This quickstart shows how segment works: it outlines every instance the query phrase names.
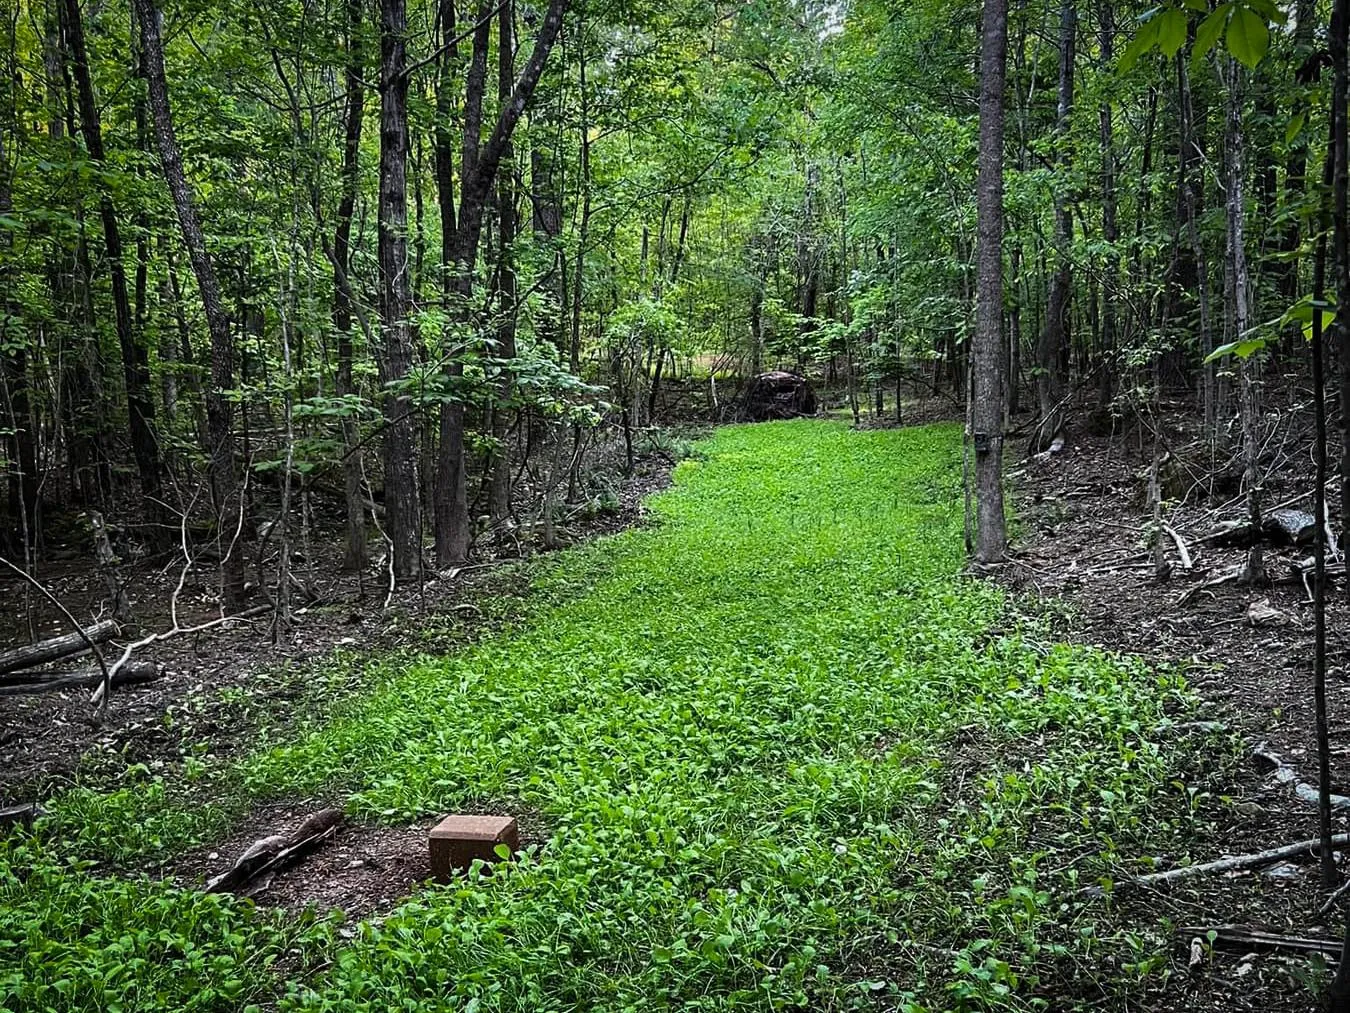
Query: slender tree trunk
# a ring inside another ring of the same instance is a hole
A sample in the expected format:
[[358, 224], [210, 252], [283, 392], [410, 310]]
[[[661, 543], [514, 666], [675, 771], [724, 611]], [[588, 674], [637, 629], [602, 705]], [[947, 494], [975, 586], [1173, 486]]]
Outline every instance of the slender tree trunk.
[[[1227, 255], [1231, 280], [1232, 335], [1239, 341], [1251, 325], [1248, 300], [1249, 278], [1245, 252], [1244, 167], [1244, 145], [1242, 120], [1243, 92], [1242, 71], [1234, 60], [1228, 59], [1226, 78], [1228, 89], [1226, 142], [1227, 158], [1226, 201], [1227, 231]], [[1240, 420], [1242, 435], [1243, 482], [1246, 492], [1249, 521], [1258, 532], [1261, 524], [1261, 497], [1259, 400], [1255, 377], [1255, 362], [1249, 358], [1239, 362], [1240, 402]], [[1261, 546], [1258, 538], [1249, 551], [1244, 580], [1249, 583], [1263, 583], [1265, 578]]]
[[[503, 360], [515, 359], [516, 350], [517, 283], [513, 260], [513, 248], [516, 232], [516, 207], [514, 146], [508, 143], [503, 154], [497, 181], [499, 254], [497, 267], [500, 317], [497, 329], [498, 355]], [[513, 392], [512, 375], [508, 367], [501, 376], [492, 415], [494, 440], [490, 485], [489, 512], [493, 523], [500, 523], [509, 516], [511, 492], [511, 456], [508, 442], [509, 426], [508, 406]], [[499, 37], [498, 97], [503, 104], [509, 101], [514, 81], [514, 4], [506, 0], [498, 11]]]
[[[354, 398], [357, 393], [353, 375], [352, 310], [349, 292], [350, 266], [350, 235], [359, 183], [359, 153], [364, 111], [364, 56], [361, 41], [362, 0], [347, 0], [347, 46], [345, 131], [340, 196], [334, 244], [335, 269], [334, 322], [337, 333], [337, 395], [342, 398]], [[349, 409], [344, 409], [341, 425], [344, 449], [343, 466], [346, 515], [345, 568], [358, 570], [364, 566], [367, 553], [366, 530], [358, 424]]]
[[[473, 286], [486, 202], [516, 127], [536, 87], [559, 32], [567, 0], [550, 0], [530, 56], [501, 107], [492, 131], [485, 142], [481, 141], [482, 109], [492, 7], [481, 1], [469, 73], [466, 81], [460, 199], [455, 232], [447, 251], [452, 318], [466, 325], [471, 323]], [[437, 485], [436, 545], [438, 562], [444, 566], [462, 560], [467, 553], [469, 536], [464, 450], [464, 418], [462, 402], [454, 401], [442, 409]]]
[[[1115, 176], [1115, 162], [1112, 103], [1109, 98], [1101, 103], [1099, 115], [1102, 201], [1102, 238], [1107, 247], [1101, 306], [1099, 378], [1098, 388], [1100, 411], [1107, 412], [1115, 395], [1116, 364], [1114, 360], [1117, 337], [1117, 289], [1120, 279], [1120, 256], [1116, 249], [1119, 238]], [[1115, 29], [1113, 5], [1108, 1], [1102, 3], [1099, 13], [1100, 23], [1099, 49], [1103, 68], [1112, 67]]]
[[381, 38], [380, 96], [381, 100], [380, 171], [378, 218], [378, 252], [381, 287], [381, 331], [383, 350], [380, 360], [385, 427], [384, 458], [384, 497], [395, 579], [404, 581], [418, 579], [421, 573], [420, 499], [416, 475], [416, 425], [413, 415], [416, 407], [406, 384], [413, 362], [413, 343], [407, 229], [406, 169], [408, 151], [406, 49], [407, 22], [405, 0], [380, 0]]
[[233, 385], [233, 346], [229, 320], [222, 301], [218, 279], [205, 240], [191, 192], [185, 176], [175, 134], [166, 80], [159, 14], [152, 0], [133, 0], [140, 26], [147, 81], [150, 110], [160, 156], [161, 168], [175, 206], [184, 243], [196, 277], [211, 339], [211, 387], [206, 396], [210, 482], [223, 542], [222, 563], [223, 596], [227, 604], [236, 605], [244, 599], [243, 549], [233, 542], [234, 523], [228, 508], [238, 494], [234, 457], [233, 412], [229, 394]]
[[[1070, 246], [1072, 242], [1072, 218], [1064, 183], [1058, 180], [1055, 185], [1055, 270], [1051, 277], [1044, 325], [1037, 348], [1038, 369], [1037, 384], [1038, 404], [1042, 417], [1037, 441], [1040, 446], [1048, 445], [1062, 425], [1063, 363], [1068, 344], [1072, 281]], [[1072, 0], [1060, 0], [1059, 75], [1056, 138], [1058, 148], [1055, 161], [1058, 168], [1067, 169], [1070, 160], [1067, 145], [1073, 103], [1076, 15]]]
[[972, 436], [975, 453], [975, 479], [977, 502], [976, 560], [984, 564], [1001, 560], [1007, 551], [1002, 482], [1003, 419], [1006, 346], [1002, 335], [1003, 293], [1002, 233], [1004, 100], [1007, 45], [1007, 0], [984, 0], [981, 60], [979, 167], [977, 188], [978, 234], [977, 318], [972, 353]]
[[[1350, 113], [1347, 109], [1347, 91], [1350, 87], [1350, 56], [1347, 52], [1347, 38], [1350, 34], [1350, 4], [1345, 0], [1335, 0], [1330, 38], [1333, 68], [1333, 89], [1331, 134], [1334, 160], [1333, 181], [1333, 232], [1336, 297], [1340, 308], [1350, 306]], [[1341, 413], [1342, 452], [1340, 463], [1341, 546], [1350, 546], [1350, 317], [1343, 308], [1334, 321], [1339, 372], [1339, 394]]]
[[[100, 211], [109, 266], [116, 327], [123, 366], [132, 447], [137, 467], [147, 520], [150, 524], [151, 544], [164, 545], [167, 532], [161, 525], [164, 515], [161, 503], [162, 491], [158, 441], [154, 431], [154, 402], [151, 387], [147, 352], [140, 341], [136, 318], [132, 312], [124, 266], [120, 228], [113, 200], [106, 183], [100, 183]], [[97, 103], [94, 93], [78, 0], [63, 0], [65, 33], [70, 52], [70, 65], [74, 73], [82, 134], [91, 160], [101, 166], [106, 162]], [[144, 279], [138, 271], [138, 303], [143, 303]]]

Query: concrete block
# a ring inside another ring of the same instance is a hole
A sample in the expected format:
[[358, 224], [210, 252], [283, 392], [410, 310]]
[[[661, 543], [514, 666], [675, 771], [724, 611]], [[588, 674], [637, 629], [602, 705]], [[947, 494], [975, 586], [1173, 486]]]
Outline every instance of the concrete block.
[[498, 845], [505, 844], [513, 854], [519, 847], [517, 823], [515, 819], [503, 815], [448, 815], [428, 833], [431, 875], [440, 882], [448, 881], [455, 872], [467, 870], [474, 859], [480, 859], [491, 866], [500, 860], [495, 850]]

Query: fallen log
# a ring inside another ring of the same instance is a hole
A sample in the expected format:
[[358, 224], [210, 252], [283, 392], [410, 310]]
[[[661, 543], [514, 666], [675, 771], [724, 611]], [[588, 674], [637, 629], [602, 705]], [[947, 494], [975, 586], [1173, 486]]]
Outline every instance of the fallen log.
[[335, 834], [343, 818], [340, 810], [327, 808], [310, 815], [288, 834], [273, 834], [257, 840], [244, 851], [229, 870], [207, 881], [205, 888], [206, 893], [236, 891], [269, 872], [276, 871]]
[[1340, 958], [1342, 951], [1341, 940], [1322, 938], [1284, 935], [1236, 924], [1209, 926], [1184, 926], [1179, 931], [1182, 935], [1207, 939], [1213, 933], [1212, 946], [1224, 945], [1237, 947], [1245, 951], [1256, 949], [1282, 950], [1306, 953], [1317, 953]]
[[[1164, 884], [1208, 874], [1248, 869], [1311, 853], [1322, 844], [1318, 837], [1291, 844], [1244, 855], [1234, 856], [1192, 866], [1184, 866], [1162, 872], [1136, 877], [1128, 882], [1135, 885], [1148, 886]], [[1350, 834], [1339, 834], [1332, 837], [1332, 849], [1343, 850], [1350, 846]]]
[[[41, 694], [76, 687], [88, 687], [100, 685], [104, 680], [102, 672], [97, 669], [71, 670], [39, 672], [22, 672], [4, 675], [0, 675], [0, 696]], [[113, 685], [118, 686], [151, 682], [163, 677], [163, 668], [156, 663], [149, 661], [129, 662], [113, 673]]]
[[[33, 667], [80, 653], [90, 648], [84, 637], [78, 631], [34, 643], [13, 648], [0, 652], [0, 674]], [[118, 632], [118, 623], [112, 619], [106, 619], [84, 628], [89, 640], [95, 643], [101, 643], [110, 639]]]

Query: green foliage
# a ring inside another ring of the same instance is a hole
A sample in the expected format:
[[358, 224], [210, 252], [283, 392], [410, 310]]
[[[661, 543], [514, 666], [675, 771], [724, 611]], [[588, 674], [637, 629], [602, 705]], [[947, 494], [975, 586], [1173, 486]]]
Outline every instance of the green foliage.
[[1155, 8], [1143, 15], [1139, 29], [1121, 55], [1118, 65], [1121, 71], [1130, 71], [1143, 55], [1156, 48], [1169, 59], [1175, 56], [1185, 44], [1188, 30], [1187, 9], [1204, 15], [1196, 28], [1192, 56], [1192, 62], [1200, 63], [1222, 36], [1229, 54], [1249, 69], [1254, 69], [1266, 55], [1270, 42], [1269, 24], [1284, 24], [1287, 19], [1272, 0], [1229, 0], [1210, 10], [1205, 0], [1185, 0], [1182, 7]]
[[[0, 1003], [12, 1009], [217, 1008], [276, 995], [285, 1010], [555, 1010], [865, 1008], [876, 1000], [908, 1009], [1043, 1009], [1060, 964], [1100, 966], [1109, 954], [1127, 972], [1105, 985], [1128, 993], [1158, 973], [1165, 936], [1117, 937], [1106, 912], [1074, 898], [1083, 884], [1111, 878], [1120, 854], [1183, 851], [1206, 803], [1204, 782], [1187, 781], [1188, 757], [1165, 726], [1185, 697], [1177, 680], [1089, 649], [1050, 644], [1034, 622], [1011, 622], [999, 590], [962, 578], [959, 435], [954, 427], [859, 433], [831, 423], [803, 422], [721, 430], [678, 466], [676, 489], [653, 501], [659, 523], [565, 555], [540, 580], [539, 593], [564, 603], [454, 656], [427, 655], [391, 669], [375, 689], [291, 741], [223, 770], [258, 798], [348, 790], [354, 817], [399, 822], [483, 803], [535, 815], [544, 838], [506, 868], [425, 890], [341, 944], [321, 922], [307, 925], [149, 882], [99, 879], [27, 849], [1, 853]], [[64, 847], [107, 847], [105, 827], [143, 823], [187, 836], [200, 817], [131, 789], [101, 804], [73, 795], [54, 804]], [[321, 974], [301, 973], [318, 948], [331, 962]], [[158, 841], [134, 839], [122, 851], [151, 850]]]

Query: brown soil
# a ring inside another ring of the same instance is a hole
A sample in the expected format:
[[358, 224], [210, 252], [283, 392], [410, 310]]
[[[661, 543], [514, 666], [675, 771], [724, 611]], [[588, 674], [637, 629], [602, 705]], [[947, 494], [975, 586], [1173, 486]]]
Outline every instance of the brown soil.
[[[292, 863], [256, 878], [238, 892], [260, 903], [299, 911], [312, 906], [318, 911], [341, 910], [349, 921], [386, 913], [430, 879], [428, 833], [435, 821], [392, 827], [346, 821], [338, 827], [335, 834]], [[286, 834], [310, 815], [333, 804], [340, 808], [341, 800], [295, 800], [258, 806], [221, 841], [185, 854], [166, 873], [183, 887], [200, 887], [211, 877], [226, 871], [251, 844], [272, 834]], [[543, 844], [550, 835], [546, 819], [509, 800], [496, 805], [481, 804], [467, 808], [474, 813], [508, 813], [518, 820], [521, 848]]]
[[[1179, 667], [1205, 703], [1199, 717], [1221, 722], [1227, 735], [1240, 736], [1245, 763], [1218, 775], [1231, 804], [1208, 803], [1204, 812], [1215, 824], [1188, 855], [1159, 855], [1168, 868], [1317, 837], [1317, 811], [1273, 777], [1273, 766], [1250, 755], [1261, 743], [1298, 769], [1301, 779], [1316, 783], [1312, 693], [1313, 619], [1308, 594], [1300, 580], [1252, 588], [1229, 582], [1198, 590], [1198, 586], [1240, 564], [1247, 551], [1201, 543], [1219, 522], [1245, 516], [1236, 490], [1225, 484], [1227, 456], [1211, 461], [1194, 440], [1193, 421], [1180, 413], [1167, 416], [1160, 437], [1179, 462], [1164, 520], [1183, 537], [1194, 559], [1187, 572], [1169, 535], [1162, 536], [1172, 573], [1159, 581], [1145, 537], [1153, 519], [1145, 490], [1153, 455], [1152, 434], [1131, 430], [1113, 437], [1072, 430], [1063, 452], [1012, 465], [1018, 523], [1013, 560], [995, 576], [1050, 617], [1057, 639], [1069, 639], [1144, 657], [1161, 665]], [[1192, 933], [1181, 927], [1241, 924], [1293, 935], [1341, 938], [1347, 909], [1316, 915], [1327, 895], [1320, 887], [1316, 862], [1307, 858], [1271, 868], [1198, 878], [1169, 889], [1119, 895], [1115, 903], [1142, 928], [1169, 917], [1177, 928], [1170, 978], [1146, 1009], [1307, 1011], [1313, 1004], [1308, 982], [1321, 974], [1322, 961], [1295, 954], [1216, 949], [1192, 964]], [[1333, 791], [1350, 795], [1350, 682], [1345, 677], [1350, 611], [1343, 586], [1328, 595], [1329, 707], [1331, 718]], [[1272, 419], [1264, 496], [1268, 508], [1312, 489], [1308, 434], [1286, 415]], [[1288, 576], [1292, 562], [1310, 557], [1311, 548], [1266, 546], [1266, 570], [1276, 579]], [[1192, 730], [1197, 766], [1210, 766], [1221, 745]], [[1347, 815], [1335, 816], [1334, 832], [1347, 830]], [[1311, 495], [1295, 505], [1311, 511]]]

